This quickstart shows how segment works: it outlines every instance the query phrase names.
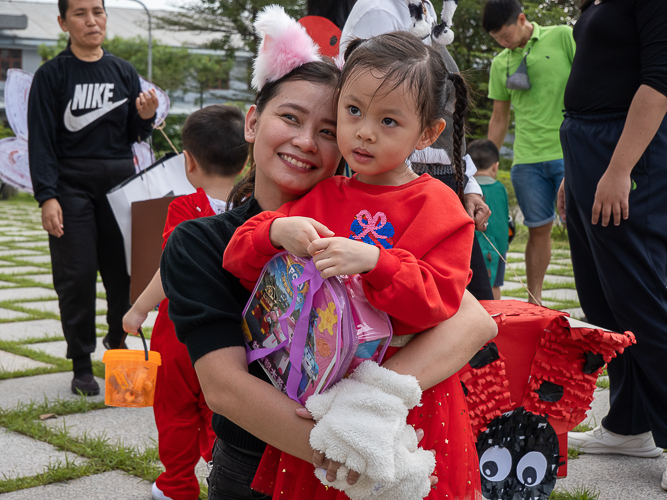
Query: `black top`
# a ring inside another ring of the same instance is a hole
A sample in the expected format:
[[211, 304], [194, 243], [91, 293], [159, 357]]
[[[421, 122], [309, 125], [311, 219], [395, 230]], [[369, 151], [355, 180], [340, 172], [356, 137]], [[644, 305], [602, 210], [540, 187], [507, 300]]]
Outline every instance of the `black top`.
[[584, 11], [574, 27], [574, 36], [577, 47], [565, 93], [564, 102], [566, 110], [584, 113], [602, 113], [627, 112], [634, 96], [640, 85], [646, 85], [667, 96], [667, 0], [604, 0], [598, 4], [593, 3]]
[[[222, 267], [223, 254], [235, 230], [250, 218], [262, 211], [255, 199], [251, 198], [248, 202], [235, 209], [216, 216], [185, 221], [178, 225], [169, 238], [162, 256], [160, 270], [163, 288], [169, 300], [169, 317], [173, 321], [178, 339], [186, 345], [193, 363], [204, 355], [222, 348], [236, 346], [245, 346], [244, 335], [241, 327], [242, 313], [251, 294], [241, 285], [239, 280]], [[219, 414], [213, 414], [213, 428], [217, 436], [227, 443], [246, 450], [262, 452], [266, 444]], [[258, 362], [253, 362], [249, 367], [250, 373], [270, 383], [268, 378]]]
[[98, 61], [88, 62], [78, 59], [69, 48], [41, 66], [36, 72], [30, 91], [28, 107], [29, 147], [30, 170], [36, 199], [40, 204], [51, 198], [57, 198], [56, 188], [59, 168], [64, 160], [72, 158], [85, 159], [133, 159], [131, 144], [150, 135], [154, 118], [142, 120], [137, 111], [135, 101], [141, 91], [140, 81], [136, 71], [129, 63], [105, 51]]

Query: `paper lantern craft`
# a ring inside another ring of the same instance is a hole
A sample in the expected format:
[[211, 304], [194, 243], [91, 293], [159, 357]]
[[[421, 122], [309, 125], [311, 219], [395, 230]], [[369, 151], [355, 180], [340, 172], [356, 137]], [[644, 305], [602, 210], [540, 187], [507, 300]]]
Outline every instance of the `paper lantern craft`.
[[567, 432], [583, 421], [592, 401], [597, 379], [605, 364], [636, 341], [631, 332], [616, 333], [571, 318], [565, 313], [518, 301], [481, 301], [483, 305], [498, 323], [498, 336], [483, 348], [459, 373], [468, 404], [472, 427], [477, 439], [483, 496], [490, 500], [513, 500], [517, 499], [546, 500], [554, 489], [557, 475], [561, 477], [566, 474], [567, 446]]

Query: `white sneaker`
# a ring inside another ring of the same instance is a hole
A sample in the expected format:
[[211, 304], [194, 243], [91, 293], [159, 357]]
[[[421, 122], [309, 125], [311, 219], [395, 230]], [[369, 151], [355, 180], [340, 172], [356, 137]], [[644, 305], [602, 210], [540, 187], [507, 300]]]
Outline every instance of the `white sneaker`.
[[[643, 433], [638, 435], [622, 435], [616, 434], [599, 425], [592, 430], [585, 432], [568, 432], [568, 446], [580, 449], [581, 452], [591, 454], [618, 454], [638, 457], [653, 458], [659, 457], [663, 451], [661, 448], [657, 448], [650, 432]], [[667, 480], [667, 475], [663, 480]]]
[[664, 473], [663, 473], [661, 485], [662, 489], [667, 491], [667, 471], [666, 469]]
[[152, 484], [152, 492], [151, 490], [153, 500], [172, 500], [171, 498], [166, 496], [157, 486], [155, 482], [153, 483]]

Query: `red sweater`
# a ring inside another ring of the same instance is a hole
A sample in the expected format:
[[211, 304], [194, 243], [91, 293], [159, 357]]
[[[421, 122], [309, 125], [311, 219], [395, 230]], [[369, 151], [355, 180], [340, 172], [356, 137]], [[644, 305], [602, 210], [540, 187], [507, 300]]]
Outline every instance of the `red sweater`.
[[419, 332], [436, 325], [454, 315], [459, 308], [465, 288], [471, 278], [470, 258], [475, 226], [455, 193], [441, 182], [425, 174], [402, 186], [379, 186], [362, 183], [355, 178], [333, 177], [320, 183], [302, 198], [285, 204], [276, 212], [264, 212], [252, 218], [236, 231], [224, 254], [223, 267], [240, 278], [247, 288], [252, 289], [266, 263], [281, 250], [274, 247], [269, 240], [270, 225], [279, 216], [308, 216], [324, 224], [338, 236], [374, 244], [380, 248], [380, 256], [375, 269], [362, 275], [364, 290], [369, 302], [392, 317], [395, 334], [399, 335]]
[[198, 188], [196, 192], [189, 195], [181, 196], [175, 199], [169, 204], [166, 222], [163, 234], [163, 249], [167, 242], [169, 237], [175, 228], [183, 221], [204, 217], [216, 215], [209, 203], [208, 197], [202, 188]]
[[[211, 207], [206, 194], [201, 187], [195, 193], [178, 197], [169, 204], [166, 221], [163, 233], [163, 250], [167, 242], [169, 237], [176, 227], [182, 222], [188, 220], [215, 215], [215, 213]], [[166, 297], [159, 305], [158, 314], [152, 333], [152, 337], [163, 335], [175, 336], [175, 331], [173, 323], [169, 318], [168, 313], [168, 305], [169, 301]]]

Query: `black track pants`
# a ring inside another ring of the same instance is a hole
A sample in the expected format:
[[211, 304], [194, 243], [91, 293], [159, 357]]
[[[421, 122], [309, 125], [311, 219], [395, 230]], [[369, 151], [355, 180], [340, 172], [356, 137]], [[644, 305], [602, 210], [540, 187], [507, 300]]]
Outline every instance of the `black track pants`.
[[129, 309], [129, 278], [126, 268], [123, 239], [105, 194], [113, 187], [135, 173], [132, 159], [117, 160], [61, 160], [57, 190], [63, 214], [64, 235], [59, 238], [50, 235], [49, 240], [54, 286], [58, 296], [62, 325], [67, 344], [67, 358], [81, 358], [93, 352], [96, 346], [95, 316], [96, 306], [96, 276], [99, 269], [106, 291], [108, 304], [107, 313], [110, 340], [120, 341], [123, 336], [122, 317]]
[[616, 227], [612, 222], [606, 227], [591, 224], [592, 208], [598, 183], [608, 166], [625, 124], [625, 115], [576, 115], [568, 113], [561, 127], [561, 142], [564, 150], [567, 223], [576, 287], [582, 308], [589, 322], [618, 332], [633, 331], [638, 344], [629, 347], [608, 365], [610, 384], [610, 411], [602, 422], [605, 428], [617, 434], [633, 435], [651, 431], [658, 447], [667, 447], [667, 204], [664, 197], [667, 192], [667, 118], [630, 176], [636, 186], [629, 195], [629, 218]]

